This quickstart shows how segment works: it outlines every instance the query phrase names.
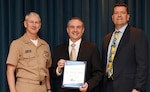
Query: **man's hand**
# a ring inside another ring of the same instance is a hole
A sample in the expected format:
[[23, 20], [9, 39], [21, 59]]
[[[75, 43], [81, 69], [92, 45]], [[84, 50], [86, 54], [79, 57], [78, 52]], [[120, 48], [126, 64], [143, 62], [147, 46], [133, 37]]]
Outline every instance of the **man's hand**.
[[65, 60], [64, 59], [60, 59], [57, 64], [58, 65], [57, 69], [58, 67], [58, 72], [61, 73], [62, 72], [62, 68], [64, 68]]
[[132, 92], [141, 92], [139, 90], [133, 89]]
[[15, 75], [14, 74], [16, 67], [10, 64], [7, 64], [7, 78], [10, 91], [11, 92], [16, 92], [15, 81]]
[[79, 90], [82, 92], [86, 92], [88, 88], [88, 83], [86, 81], [83, 86], [79, 87]]

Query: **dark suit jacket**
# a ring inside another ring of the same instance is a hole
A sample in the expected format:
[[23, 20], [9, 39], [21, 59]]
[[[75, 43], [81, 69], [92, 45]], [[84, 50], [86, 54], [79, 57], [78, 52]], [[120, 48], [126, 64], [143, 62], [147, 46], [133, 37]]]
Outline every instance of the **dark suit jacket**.
[[[103, 74], [102, 72], [102, 68], [103, 70], [100, 58], [100, 54], [98, 49], [96, 45], [96, 44], [84, 41], [81, 41], [81, 42], [78, 55], [77, 60], [80, 61], [87, 61], [86, 74], [85, 78], [85, 82], [87, 82], [89, 86], [88, 89], [89, 92], [94, 92], [93, 90], [99, 83], [102, 79]], [[53, 61], [52, 66], [50, 70], [51, 72], [51, 77], [55, 78], [59, 78], [58, 77], [56, 74], [56, 69], [58, 60], [62, 59], [69, 60], [69, 56], [68, 47], [69, 43], [65, 43], [63, 44], [62, 44], [56, 47], [55, 52], [54, 50]], [[58, 92], [77, 92], [79, 91], [78, 89], [74, 90], [76, 89], [71, 90], [67, 89], [64, 89], [60, 88], [62, 89]], [[61, 78], [62, 80], [62, 76], [60, 76]], [[61, 85], [60, 83], [59, 87]]]
[[[114, 80], [113, 82], [113, 86], [115, 90], [115, 92], [131, 92], [132, 89], [135, 88], [142, 90], [142, 92], [146, 91], [145, 90], [148, 73], [148, 42], [144, 33], [142, 30], [132, 27], [129, 25], [128, 25], [121, 39], [117, 49], [115, 57], [113, 63], [114, 61], [114, 72], [113, 76]], [[112, 34], [112, 32], [107, 35], [106, 35], [104, 39], [103, 50], [104, 54], [103, 55], [105, 63], [105, 68], [106, 66], [107, 58], [107, 54], [109, 42], [111, 38]], [[105, 76], [104, 84], [106, 84], [106, 78]]]

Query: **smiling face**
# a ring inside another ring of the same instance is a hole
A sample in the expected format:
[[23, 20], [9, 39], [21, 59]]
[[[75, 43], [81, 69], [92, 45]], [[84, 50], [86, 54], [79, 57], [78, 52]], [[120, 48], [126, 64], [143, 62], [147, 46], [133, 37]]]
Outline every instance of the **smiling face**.
[[35, 13], [31, 13], [28, 15], [26, 15], [24, 23], [25, 29], [26, 27], [26, 32], [29, 34], [33, 35], [37, 35], [37, 34], [41, 27], [41, 21], [39, 15]]
[[83, 23], [80, 19], [76, 18], [69, 20], [67, 28], [67, 32], [72, 42], [73, 41], [74, 42], [80, 39], [82, 36], [84, 32], [84, 27]]
[[114, 23], [117, 29], [118, 29], [124, 26], [129, 20], [130, 15], [128, 14], [127, 9], [125, 6], [118, 6], [114, 7], [113, 15], [112, 16], [112, 20]]

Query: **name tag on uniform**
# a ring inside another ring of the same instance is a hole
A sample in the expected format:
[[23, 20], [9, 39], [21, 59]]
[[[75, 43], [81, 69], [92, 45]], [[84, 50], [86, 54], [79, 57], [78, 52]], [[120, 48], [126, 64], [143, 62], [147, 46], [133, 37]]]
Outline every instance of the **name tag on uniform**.
[[25, 50], [25, 53], [31, 53], [33, 51], [29, 50]]

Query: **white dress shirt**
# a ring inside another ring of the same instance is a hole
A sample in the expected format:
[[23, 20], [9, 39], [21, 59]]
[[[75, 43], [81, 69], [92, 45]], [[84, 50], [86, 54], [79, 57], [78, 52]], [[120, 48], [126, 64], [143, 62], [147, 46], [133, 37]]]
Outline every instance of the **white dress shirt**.
[[[80, 46], [81, 42], [82, 39], [77, 40], [79, 41], [73, 42], [69, 39], [69, 44], [68, 49], [69, 55], [70, 55], [72, 47], [71, 45], [74, 43], [75, 45], [74, 49], [75, 48], [76, 55], [76, 59], [77, 59]], [[57, 67], [56, 72], [57, 76], [59, 76], [63, 73], [59, 73], [58, 70], [58, 69]]]
[[[122, 28], [118, 29], [114, 29], [117, 30], [119, 31], [119, 36], [117, 41], [116, 42], [116, 49], [118, 46], [120, 41], [125, 30], [128, 24], [124, 25]], [[109, 60], [111, 47], [112, 43], [113, 40], [115, 35], [115, 30], [112, 35], [111, 40], [110, 40], [107, 54], [107, 63], [108, 65]], [[106, 66], [106, 71], [107, 69], [107, 65]], [[117, 52], [117, 49], [116, 50]]]
[[73, 42], [69, 39], [69, 48], [68, 46], [69, 55], [70, 55], [72, 47], [71, 45], [74, 43], [75, 45], [74, 49], [75, 48], [76, 55], [76, 59], [77, 59], [80, 46], [81, 40], [82, 39], [77, 40], [79, 41]]

